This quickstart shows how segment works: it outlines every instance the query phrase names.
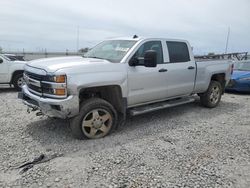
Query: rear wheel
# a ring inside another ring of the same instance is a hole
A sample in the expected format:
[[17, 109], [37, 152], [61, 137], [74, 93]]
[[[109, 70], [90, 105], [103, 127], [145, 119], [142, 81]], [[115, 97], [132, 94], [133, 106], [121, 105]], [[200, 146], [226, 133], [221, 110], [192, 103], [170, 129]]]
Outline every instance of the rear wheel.
[[115, 127], [117, 123], [117, 114], [115, 110], [111, 104], [106, 101], [102, 99], [96, 98], [91, 98], [82, 103], [79, 115], [75, 117], [70, 120], [70, 125], [72, 132], [75, 138], [82, 139], [86, 138], [90, 139], [94, 139], [101, 138], [109, 134]]
[[222, 91], [222, 87], [220, 83], [220, 82], [211, 80], [208, 90], [204, 93], [200, 94], [200, 100], [202, 105], [209, 108], [213, 108], [217, 106], [219, 103], [221, 99]]
[[13, 79], [13, 84], [16, 90], [21, 91], [22, 87], [24, 83], [24, 81], [23, 74], [21, 73], [16, 75], [15, 75]]

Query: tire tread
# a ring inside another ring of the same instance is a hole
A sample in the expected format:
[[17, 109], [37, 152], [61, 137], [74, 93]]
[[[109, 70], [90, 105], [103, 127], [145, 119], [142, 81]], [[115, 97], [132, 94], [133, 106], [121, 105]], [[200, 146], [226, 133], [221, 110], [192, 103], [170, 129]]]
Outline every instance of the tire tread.
[[222, 87], [220, 82], [213, 80], [211, 80], [210, 84], [206, 92], [201, 94], [200, 95], [200, 99], [201, 105], [206, 107], [208, 108], [212, 108], [216, 107], [219, 103], [221, 99], [221, 94], [218, 101], [215, 105], [211, 103], [209, 99], [209, 95], [211, 91], [211, 87], [212, 89], [213, 85], [217, 85], [221, 88], [220, 89], [222, 95]]
[[109, 134], [114, 130], [117, 125], [117, 113], [113, 106], [108, 102], [100, 98], [90, 98], [83, 102], [82, 103], [80, 106], [79, 114], [76, 116], [70, 119], [70, 126], [73, 136], [78, 139], [88, 139], [84, 134], [81, 128], [81, 126], [82, 120], [85, 114], [95, 107], [99, 107], [100, 106], [111, 112], [114, 118], [114, 122], [110, 131], [108, 134]]

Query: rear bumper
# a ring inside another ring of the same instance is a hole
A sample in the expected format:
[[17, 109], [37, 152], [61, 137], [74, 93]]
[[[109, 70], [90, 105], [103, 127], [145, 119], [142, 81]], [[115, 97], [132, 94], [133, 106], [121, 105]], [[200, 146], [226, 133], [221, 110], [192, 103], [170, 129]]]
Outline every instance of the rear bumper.
[[26, 85], [25, 84], [22, 88], [22, 92], [18, 93], [18, 98], [22, 99], [24, 104], [32, 108], [41, 110], [43, 114], [47, 115], [50, 117], [55, 117], [64, 119], [69, 118], [75, 116], [79, 113], [79, 101], [77, 96], [70, 96], [65, 99], [57, 99], [45, 98], [35, 95], [29, 91]]

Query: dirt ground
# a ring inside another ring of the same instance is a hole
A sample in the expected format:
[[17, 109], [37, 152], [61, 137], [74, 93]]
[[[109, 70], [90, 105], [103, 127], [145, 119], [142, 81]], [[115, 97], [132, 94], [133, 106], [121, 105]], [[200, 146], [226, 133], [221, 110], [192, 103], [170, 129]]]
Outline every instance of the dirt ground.
[[[17, 93], [12, 89], [0, 88], [0, 187], [231, 187], [250, 188], [250, 95], [236, 94], [225, 94], [219, 106], [214, 109], [208, 109], [200, 106], [198, 100], [194, 103], [139, 116], [128, 119], [126, 124], [107, 137], [96, 140], [77, 140], [72, 137], [67, 121], [50, 119], [46, 117], [38, 117], [33, 113], [28, 114], [27, 109], [17, 97]], [[30, 161], [42, 154], [50, 160], [33, 165], [29, 169], [17, 168], [25, 162]]]

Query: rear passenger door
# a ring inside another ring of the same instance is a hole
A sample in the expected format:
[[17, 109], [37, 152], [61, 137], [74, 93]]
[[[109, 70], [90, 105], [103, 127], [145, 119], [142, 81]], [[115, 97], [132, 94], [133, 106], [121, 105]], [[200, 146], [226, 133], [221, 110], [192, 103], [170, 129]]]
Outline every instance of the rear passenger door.
[[190, 53], [191, 50], [185, 42], [167, 41], [166, 40], [167, 49], [166, 47], [167, 52], [165, 52], [169, 54], [169, 61], [167, 65], [167, 83], [168, 87], [167, 88], [167, 92], [168, 98], [171, 98], [177, 96], [184, 96], [189, 95], [193, 92], [195, 80], [196, 72], [196, 65], [194, 60], [191, 60]]

